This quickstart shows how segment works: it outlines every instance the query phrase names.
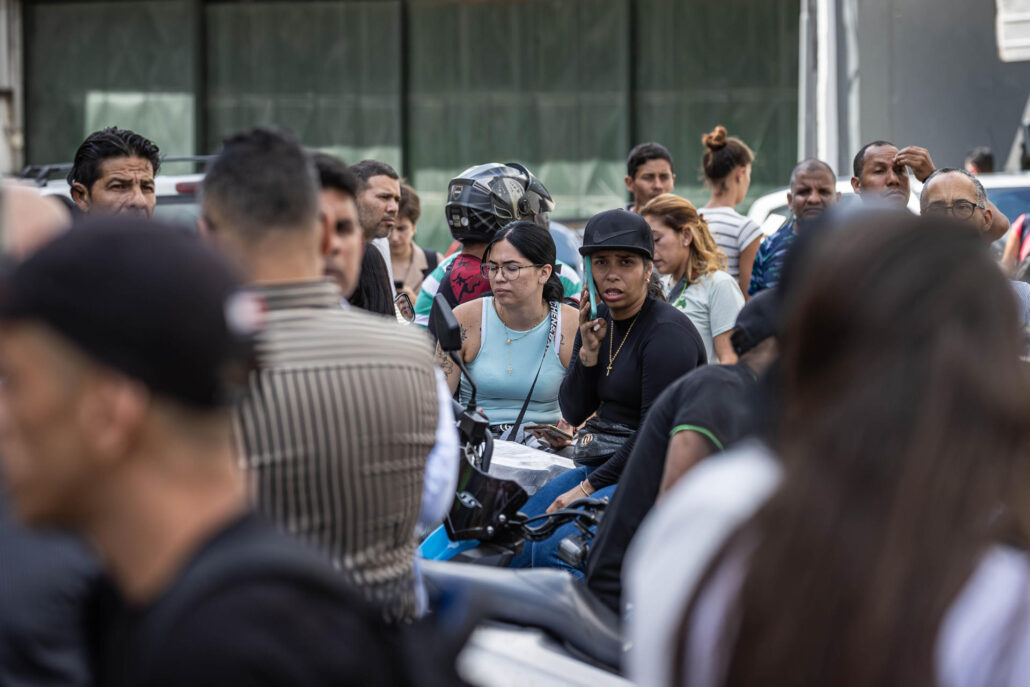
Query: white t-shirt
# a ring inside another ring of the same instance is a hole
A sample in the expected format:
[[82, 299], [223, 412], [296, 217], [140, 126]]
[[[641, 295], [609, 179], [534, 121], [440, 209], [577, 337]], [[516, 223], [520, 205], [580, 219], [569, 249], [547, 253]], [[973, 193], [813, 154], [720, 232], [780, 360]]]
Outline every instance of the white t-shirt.
[[[777, 461], [761, 443], [750, 442], [708, 459], [690, 471], [645, 520], [628, 552], [624, 570], [628, 605], [626, 629], [631, 646], [627, 669], [634, 684], [644, 687], [667, 685], [674, 641], [683, 613], [697, 583], [728, 537], [761, 506], [778, 485], [782, 474]], [[1013, 687], [1030, 684], [1030, 560], [1025, 553], [997, 545], [986, 553], [944, 617], [937, 639], [936, 668], [938, 683], [944, 687]], [[717, 658], [716, 643], [726, 611], [743, 577], [743, 559], [730, 556], [699, 599], [691, 621], [687, 676], [692, 686], [715, 687], [722, 668], [710, 659]]]
[[740, 269], [739, 264], [741, 252], [755, 240], [762, 236], [761, 228], [753, 221], [742, 215], [730, 207], [720, 207], [716, 208], [702, 208], [698, 210], [707, 223], [710, 231], [718, 246], [725, 254], [727, 258], [727, 271], [735, 279], [739, 278]]
[[745, 301], [736, 279], [726, 272], [720, 270], [704, 276], [686, 287], [671, 304], [689, 317], [700, 335], [705, 347], [709, 364], [718, 362], [715, 355], [713, 338], [733, 329], [735, 325], [737, 316], [744, 305]]
[[710, 559], [719, 552], [723, 543], [766, 499], [778, 485], [781, 471], [776, 460], [761, 443], [749, 441], [723, 453], [708, 458], [690, 470], [652, 510], [633, 538], [623, 565], [624, 597], [628, 603], [624, 635], [629, 639], [628, 674], [633, 684], [643, 687], [668, 684], [673, 640], [684, 610], [697, 581], [703, 574]]

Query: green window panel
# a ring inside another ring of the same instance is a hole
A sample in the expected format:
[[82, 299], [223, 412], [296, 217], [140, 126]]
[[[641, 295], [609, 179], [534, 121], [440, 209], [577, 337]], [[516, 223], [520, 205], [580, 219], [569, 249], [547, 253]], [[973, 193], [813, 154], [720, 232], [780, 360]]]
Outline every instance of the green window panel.
[[133, 129], [157, 142], [163, 154], [180, 155], [193, 153], [193, 113], [191, 105], [194, 89], [194, 39], [187, 2], [179, 0], [152, 0], [133, 2], [28, 2], [25, 7], [26, 35], [27, 159], [35, 163], [69, 162], [86, 134], [104, 126], [115, 125]]
[[279, 2], [210, 4], [206, 8], [207, 141], [212, 150], [228, 134], [260, 123], [290, 128], [307, 145], [338, 154], [349, 163], [370, 156], [399, 167], [401, 162], [400, 1], [374, 2]]
[[696, 202], [708, 202], [701, 178], [702, 135], [721, 123], [731, 134], [742, 138], [755, 152], [750, 199], [786, 183], [797, 156], [798, 51], [800, 3], [795, 0], [639, 0], [637, 30], [636, 106], [639, 141], [656, 140], [667, 146], [677, 163], [676, 192]]
[[442, 212], [448, 180], [469, 165], [492, 161], [515, 161], [524, 163], [542, 180], [556, 200], [555, 217], [586, 216], [621, 202], [623, 169], [628, 140], [628, 6], [625, 0], [562, 0], [486, 3], [472, 3], [455, 0], [411, 0], [408, 37], [410, 149], [409, 170], [424, 205], [419, 241], [441, 248], [451, 241]]

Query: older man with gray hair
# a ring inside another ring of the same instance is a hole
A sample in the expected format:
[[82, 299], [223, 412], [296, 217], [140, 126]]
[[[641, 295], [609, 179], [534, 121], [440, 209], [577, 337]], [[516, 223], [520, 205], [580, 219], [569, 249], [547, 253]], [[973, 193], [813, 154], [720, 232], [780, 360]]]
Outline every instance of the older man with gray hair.
[[[996, 208], [990, 204], [982, 183], [972, 174], [962, 169], [952, 168], [942, 168], [932, 173], [925, 181], [920, 198], [921, 214], [930, 217], [943, 217], [948, 215], [976, 230], [987, 241], [993, 240], [994, 234]], [[1024, 325], [1030, 324], [1030, 284], [1020, 281], [1012, 281], [1013, 289], [1019, 302]]]

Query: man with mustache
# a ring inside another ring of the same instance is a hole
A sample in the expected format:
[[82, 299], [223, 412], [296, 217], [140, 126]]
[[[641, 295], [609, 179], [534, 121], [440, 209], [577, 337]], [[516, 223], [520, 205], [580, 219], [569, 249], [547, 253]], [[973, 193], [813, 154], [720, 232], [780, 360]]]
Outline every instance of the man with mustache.
[[67, 178], [72, 199], [78, 208], [85, 214], [113, 215], [126, 214], [149, 218], [153, 215], [156, 204], [155, 177], [160, 167], [159, 148], [148, 139], [130, 130], [109, 127], [89, 135], [76, 151], [73, 167]]
[[753, 265], [748, 293], [749, 297], [778, 284], [784, 261], [799, 232], [818, 224], [828, 210], [836, 205], [842, 195], [835, 188], [836, 177], [832, 168], [821, 160], [811, 158], [801, 161], [792, 171], [787, 199], [793, 218], [761, 244]]

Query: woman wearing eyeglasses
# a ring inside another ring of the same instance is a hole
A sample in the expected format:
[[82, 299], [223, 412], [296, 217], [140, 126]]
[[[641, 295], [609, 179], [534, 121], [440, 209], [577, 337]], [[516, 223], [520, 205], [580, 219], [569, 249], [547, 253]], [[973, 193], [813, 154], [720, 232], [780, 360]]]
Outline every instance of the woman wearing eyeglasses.
[[[517, 221], [500, 230], [486, 249], [481, 269], [489, 283], [493, 294], [461, 305], [453, 310], [461, 327], [463, 343], [461, 355], [477, 388], [477, 402], [491, 422], [495, 436], [537, 446], [538, 440], [524, 427], [538, 425], [563, 425], [558, 400], [559, 389], [571, 356], [578, 323], [578, 314], [574, 308], [562, 304], [563, 287], [555, 271], [556, 249], [548, 231], [529, 221]], [[459, 389], [462, 402], [468, 402], [471, 390], [458, 369], [440, 356], [452, 392]], [[510, 432], [524, 405], [527, 411], [514, 435]]]

